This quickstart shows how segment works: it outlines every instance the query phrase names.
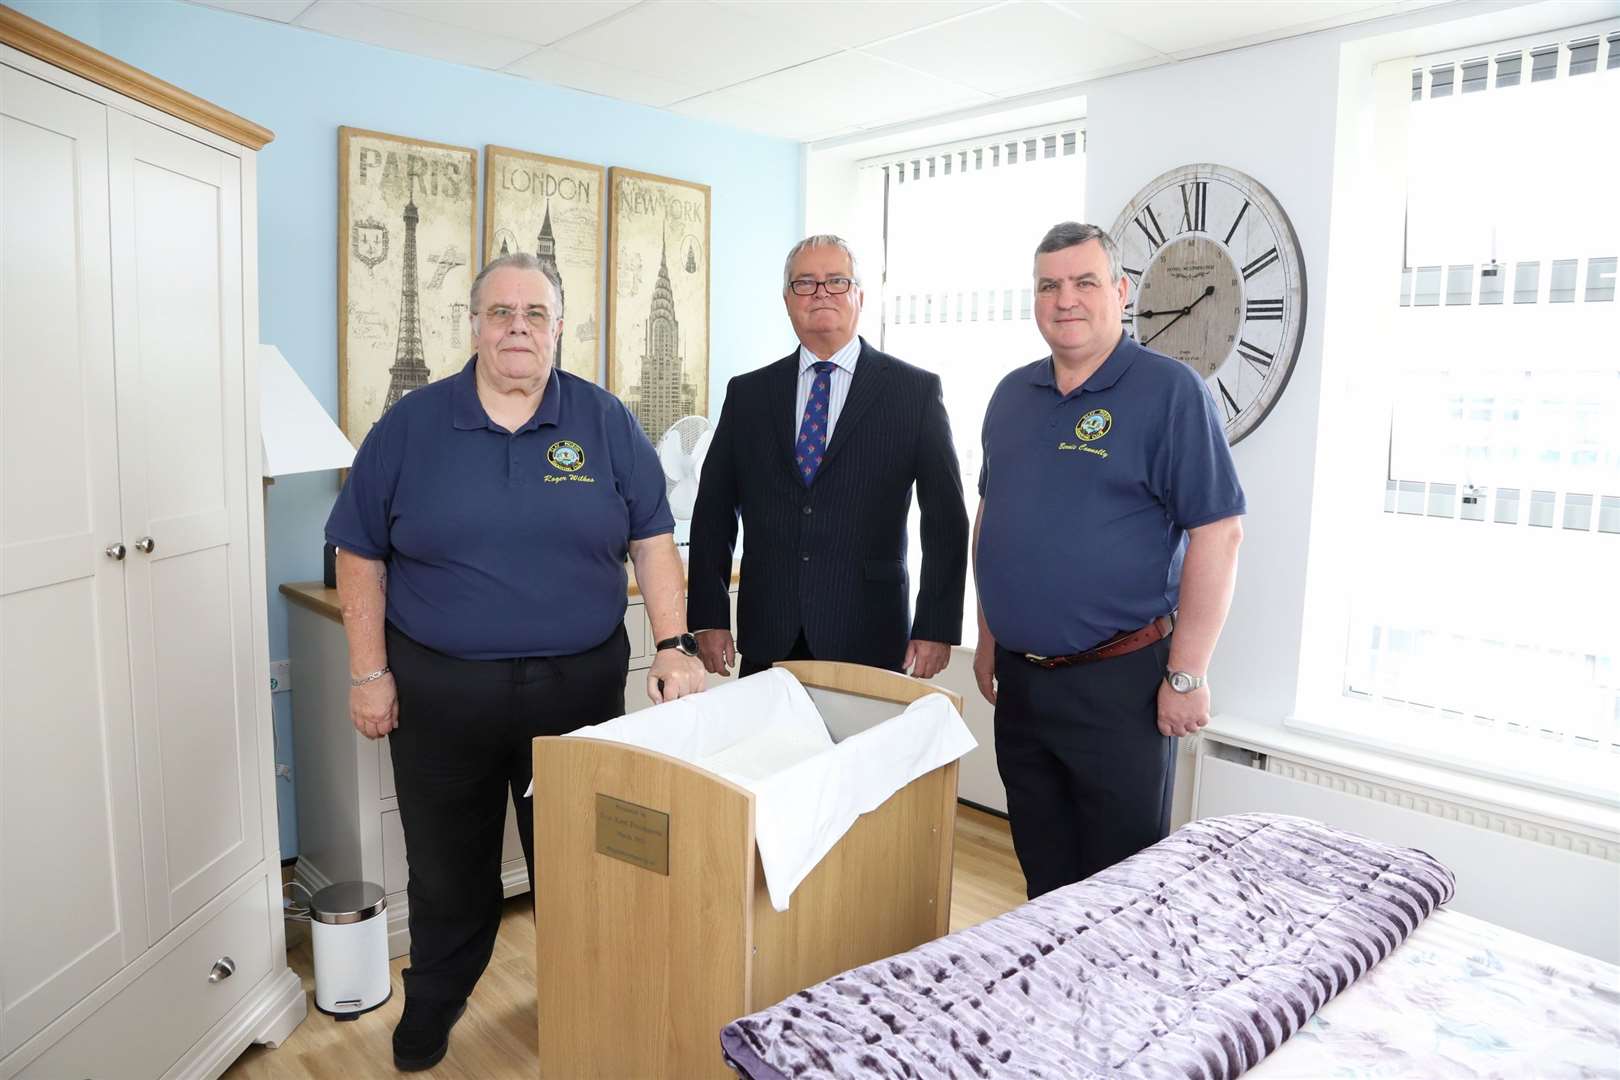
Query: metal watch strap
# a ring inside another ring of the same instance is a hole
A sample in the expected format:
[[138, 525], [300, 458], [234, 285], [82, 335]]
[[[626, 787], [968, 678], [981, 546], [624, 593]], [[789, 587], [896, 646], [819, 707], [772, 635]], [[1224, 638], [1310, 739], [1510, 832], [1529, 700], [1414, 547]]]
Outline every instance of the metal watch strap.
[[380, 669], [359, 677], [351, 677], [350, 681], [351, 687], [359, 687], [372, 682], [390, 673], [391, 668], [385, 666]]
[[[1207, 676], [1200, 676], [1180, 671], [1166, 671], [1164, 678], [1174, 692], [1179, 693], [1190, 693], [1207, 684]], [[1184, 689], [1176, 684], [1179, 679], [1191, 683]]]

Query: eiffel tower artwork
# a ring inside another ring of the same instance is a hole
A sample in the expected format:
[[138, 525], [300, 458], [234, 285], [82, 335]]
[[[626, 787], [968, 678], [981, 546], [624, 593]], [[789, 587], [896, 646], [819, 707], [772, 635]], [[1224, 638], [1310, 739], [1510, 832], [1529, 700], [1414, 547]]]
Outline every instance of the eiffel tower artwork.
[[391, 408], [408, 392], [426, 385], [431, 379], [431, 374], [426, 364], [420, 327], [416, 243], [416, 231], [420, 216], [413, 199], [408, 202], [404, 212], [405, 234], [398, 337], [394, 364], [390, 367], [390, 381], [383, 411]]

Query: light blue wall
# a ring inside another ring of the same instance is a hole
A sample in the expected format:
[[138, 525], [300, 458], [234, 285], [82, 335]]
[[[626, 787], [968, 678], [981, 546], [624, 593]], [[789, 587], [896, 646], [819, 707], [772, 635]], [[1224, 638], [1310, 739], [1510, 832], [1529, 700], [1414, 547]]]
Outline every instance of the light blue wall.
[[[329, 412], [336, 415], [336, 255], [337, 127], [347, 125], [482, 149], [492, 143], [608, 166], [621, 166], [706, 183], [712, 187], [711, 411], [716, 417], [727, 378], [786, 353], [793, 340], [781, 304], [778, 269], [801, 224], [803, 201], [799, 145], [505, 75], [397, 53], [247, 17], [177, 2], [11, 2], [17, 10], [273, 130], [276, 138], [259, 156], [259, 247], [261, 340], [277, 345]], [[274, 587], [284, 581], [320, 578], [322, 526], [336, 493], [336, 475], [330, 473], [284, 478], [269, 488], [267, 521], [271, 658], [287, 657], [286, 606]], [[281, 781], [283, 855], [296, 852], [288, 782]], [[292, 673], [295, 716], [298, 673]]]

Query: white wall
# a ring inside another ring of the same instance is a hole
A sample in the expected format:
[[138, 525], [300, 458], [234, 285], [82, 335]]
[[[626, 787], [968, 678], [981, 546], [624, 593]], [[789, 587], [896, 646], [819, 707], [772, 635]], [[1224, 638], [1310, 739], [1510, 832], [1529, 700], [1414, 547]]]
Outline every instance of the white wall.
[[[1319, 463], [1329, 475], [1347, 454], [1382, 454], [1371, 442], [1341, 438], [1319, 446], [1332, 213], [1337, 178], [1335, 154], [1360, 153], [1368, 138], [1341, 138], [1341, 125], [1366, 123], [1364, 110], [1340, 107], [1340, 87], [1370, 93], [1372, 67], [1379, 61], [1608, 17], [1620, 7], [1611, 0], [1555, 3], [1465, 2], [1433, 7], [1417, 14], [1295, 38], [1083, 84], [1049, 98], [1083, 104], [1087, 137], [1086, 217], [1107, 228], [1136, 191], [1169, 168], [1196, 162], [1215, 162], [1246, 171], [1271, 190], [1289, 215], [1305, 253], [1307, 318], [1301, 351], [1290, 383], [1270, 417], [1233, 450], [1249, 503], [1236, 598], [1210, 673], [1216, 711], [1279, 723], [1296, 708], [1306, 609], [1307, 560]], [[853, 161], [903, 145], [906, 133], [889, 130], [864, 147], [850, 138], [811, 147], [806, 164], [806, 222], [816, 231], [856, 231]], [[982, 745], [962, 768], [962, 797], [1000, 808], [1005, 803], [990, 751], [990, 711], [971, 686], [971, 654], [960, 649], [944, 680], [970, 697], [968, 721]], [[1355, 315], [1355, 299], [1367, 285], [1364, 258], [1338, 276], [1335, 304], [1341, 326]], [[953, 128], [958, 137], [1019, 127], [1028, 113], [1009, 112], [1003, 120], [978, 109], [975, 133]], [[915, 130], [913, 147], [934, 141], [938, 125]], [[1352, 365], [1357, 358], [1340, 349], [1333, 359]], [[1399, 231], [1399, 221], [1370, 223]], [[1181, 772], [1192, 771], [1184, 754]]]
[[1300, 355], [1287, 388], [1269, 418], [1233, 450], [1249, 502], [1237, 594], [1210, 674], [1216, 710], [1279, 718], [1293, 708], [1302, 614], [1323, 334], [1323, 299], [1328, 255], [1339, 44], [1335, 35], [1313, 35], [1111, 79], [1089, 86], [1087, 216], [1106, 228], [1138, 189], [1166, 170], [1193, 162], [1215, 162], [1244, 171], [1269, 188], [1290, 217], [1304, 252], [1307, 315]]

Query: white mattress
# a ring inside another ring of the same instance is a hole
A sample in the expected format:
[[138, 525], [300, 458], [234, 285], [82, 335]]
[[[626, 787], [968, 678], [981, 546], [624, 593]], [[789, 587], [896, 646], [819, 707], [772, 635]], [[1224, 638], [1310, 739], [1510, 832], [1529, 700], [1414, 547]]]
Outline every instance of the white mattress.
[[1517, 1078], [1620, 1077], [1620, 967], [1454, 912], [1440, 911], [1424, 922], [1402, 946], [1309, 1020], [1291, 1039], [1244, 1076], [1264, 1080], [1327, 1080], [1331, 1078]]

